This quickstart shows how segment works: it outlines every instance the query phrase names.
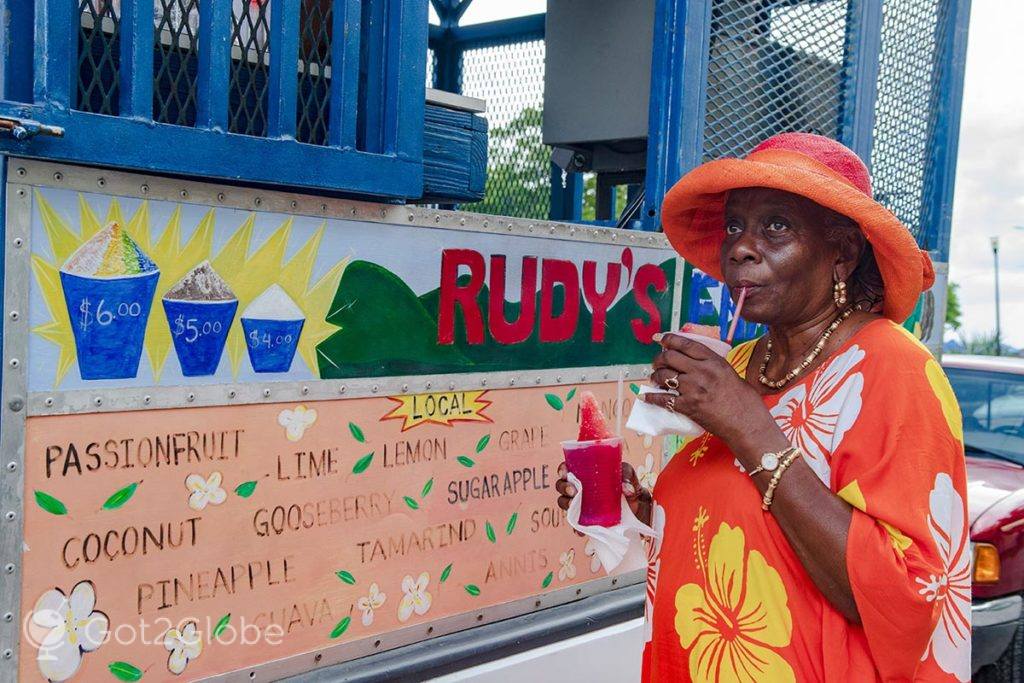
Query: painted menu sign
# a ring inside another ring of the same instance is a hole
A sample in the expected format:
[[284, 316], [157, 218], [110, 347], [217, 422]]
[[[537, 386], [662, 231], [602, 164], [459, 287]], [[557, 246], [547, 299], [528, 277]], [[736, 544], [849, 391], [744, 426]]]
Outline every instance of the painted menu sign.
[[[628, 408], [631, 392], [618, 407], [614, 383], [578, 387], [464, 391], [313, 402], [36, 417], [27, 419], [22, 604], [21, 679], [163, 681], [212, 675], [497, 605], [604, 576], [585, 541], [572, 532], [554, 501], [561, 442], [577, 433], [578, 388], [595, 390], [607, 415]], [[236, 302], [204, 265], [166, 295], [164, 302]], [[626, 437], [626, 454], [647, 486], [654, 482], [654, 444], [632, 435]], [[275, 294], [265, 308], [247, 304], [268, 335], [287, 334], [285, 328], [271, 329], [267, 311], [289, 310]], [[188, 330], [200, 340], [224, 312], [211, 314]]]
[[650, 335], [670, 325], [677, 259], [671, 250], [546, 237], [325, 218], [77, 192], [63, 188], [36, 188], [32, 199], [29, 388], [33, 391], [419, 375], [648, 363], [655, 350]]

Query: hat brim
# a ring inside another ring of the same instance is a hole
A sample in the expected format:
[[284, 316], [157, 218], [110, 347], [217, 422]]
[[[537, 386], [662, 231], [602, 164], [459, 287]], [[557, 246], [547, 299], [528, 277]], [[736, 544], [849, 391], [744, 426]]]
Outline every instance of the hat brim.
[[724, 205], [727, 191], [741, 188], [762, 187], [780, 190], [806, 197], [855, 221], [872, 247], [884, 285], [883, 314], [894, 321], [903, 322], [912, 314], [921, 293], [934, 284], [934, 272], [929, 255], [920, 249], [911, 233], [890, 211], [856, 188], [831, 175], [786, 164], [757, 160], [728, 158], [705, 163], [684, 176], [667, 193], [662, 205], [662, 225], [667, 238], [684, 259], [718, 280], [724, 280], [720, 265], [720, 252], [724, 237]]

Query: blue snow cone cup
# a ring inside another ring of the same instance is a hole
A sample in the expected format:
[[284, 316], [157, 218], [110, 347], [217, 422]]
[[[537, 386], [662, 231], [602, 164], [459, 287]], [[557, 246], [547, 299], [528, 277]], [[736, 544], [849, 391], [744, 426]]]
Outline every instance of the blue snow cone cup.
[[241, 319], [250, 361], [255, 372], [260, 373], [270, 373], [289, 372], [305, 320], [278, 320], [247, 318], [243, 316]]
[[64, 296], [72, 327], [80, 373], [83, 380], [117, 379], [136, 378], [138, 371], [146, 328], [160, 271], [153, 270], [141, 274], [118, 277], [82, 276], [60, 271]]
[[217, 370], [238, 305], [237, 300], [219, 301], [189, 301], [164, 298], [162, 302], [169, 326], [176, 353], [184, 376], [192, 377], [214, 375]]

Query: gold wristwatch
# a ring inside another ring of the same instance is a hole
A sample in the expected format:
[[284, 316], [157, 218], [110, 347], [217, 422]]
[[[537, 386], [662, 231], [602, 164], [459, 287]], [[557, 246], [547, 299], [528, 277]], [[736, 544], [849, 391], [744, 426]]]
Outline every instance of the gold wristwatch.
[[772, 473], [777, 469], [782, 461], [796, 449], [792, 447], [784, 451], [778, 452], [767, 452], [761, 455], [761, 464], [748, 473], [752, 477], [763, 472]]

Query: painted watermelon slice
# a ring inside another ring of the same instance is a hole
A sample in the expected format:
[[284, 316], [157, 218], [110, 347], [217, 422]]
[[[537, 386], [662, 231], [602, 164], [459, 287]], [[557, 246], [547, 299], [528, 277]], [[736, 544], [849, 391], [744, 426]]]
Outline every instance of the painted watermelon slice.
[[613, 438], [614, 434], [609, 429], [605, 417], [601, 411], [598, 401], [592, 393], [584, 391], [581, 396], [579, 441], [592, 441]]

